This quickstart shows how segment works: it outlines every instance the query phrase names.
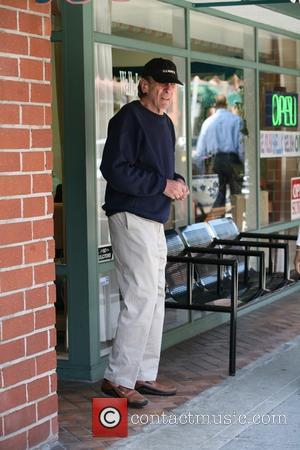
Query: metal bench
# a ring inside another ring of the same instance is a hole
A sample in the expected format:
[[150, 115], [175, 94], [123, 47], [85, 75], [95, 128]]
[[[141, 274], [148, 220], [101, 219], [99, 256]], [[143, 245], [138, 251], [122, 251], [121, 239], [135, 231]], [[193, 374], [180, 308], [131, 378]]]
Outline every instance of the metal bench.
[[[295, 242], [295, 244], [298, 238], [298, 235], [285, 235], [278, 233], [274, 233], [252, 232], [240, 232], [237, 238], [240, 239], [246, 238], [257, 239], [267, 239], [270, 243], [278, 241]], [[274, 268], [275, 264], [273, 258], [274, 253], [272, 247], [269, 251], [268, 268], [268, 272], [270, 275], [274, 272]], [[290, 270], [289, 278], [295, 281], [299, 281], [299, 274], [294, 270]]]
[[[255, 248], [269, 249], [269, 260], [266, 283], [266, 288], [273, 291], [294, 282], [290, 277], [289, 256], [289, 250], [288, 243], [273, 242], [276, 240], [282, 239], [289, 240], [290, 236], [282, 236], [271, 234], [257, 233], [253, 232], [240, 233], [234, 221], [230, 218], [220, 218], [208, 222], [213, 232], [215, 237], [214, 241], [215, 245], [220, 245], [224, 248], [238, 248], [242, 247], [246, 249]], [[244, 279], [248, 282], [255, 281], [258, 275], [257, 271], [254, 269], [249, 267], [248, 260], [239, 262], [239, 272], [244, 272]], [[274, 251], [278, 251], [280, 249], [283, 253], [283, 259], [284, 265], [283, 272], [275, 272], [273, 269], [274, 266], [272, 256]], [[257, 239], [268, 239], [268, 242], [262, 241]]]
[[[189, 310], [210, 311], [226, 313], [230, 314], [229, 369], [229, 375], [235, 375], [236, 369], [236, 335], [237, 311], [245, 305], [239, 298], [238, 291], [238, 263], [237, 259], [223, 258], [227, 255], [245, 256], [247, 253], [260, 258], [262, 266], [264, 263], [264, 253], [257, 251], [247, 252], [243, 250], [204, 249], [206, 253], [209, 257], [204, 257], [201, 249], [193, 249], [193, 256], [186, 248], [181, 236], [174, 230], [165, 231], [168, 250], [168, 255], [166, 269], [166, 298], [165, 307], [170, 308]], [[214, 266], [217, 268], [226, 267], [231, 269], [231, 276], [229, 280], [230, 288], [226, 290], [226, 295], [224, 296], [221, 291], [221, 278], [219, 278], [220, 283], [216, 285], [215, 292], [206, 288], [197, 274], [196, 267], [207, 265]], [[214, 258], [217, 254], [218, 258]]]
[[[186, 246], [193, 254], [195, 249], [199, 252], [206, 253], [208, 248], [210, 253], [215, 252], [218, 247], [215, 247], [215, 236], [207, 222], [201, 222], [179, 228]], [[266, 279], [264, 257], [260, 252], [258, 258], [259, 275], [255, 280], [249, 281], [247, 275], [243, 270], [242, 264], [238, 263], [239, 287], [239, 299], [245, 303], [266, 293], [265, 280]], [[209, 289], [214, 288], [217, 282], [218, 288], [221, 284], [224, 293], [228, 288], [228, 282], [231, 276], [229, 267], [222, 275], [222, 283], [220, 283], [220, 269], [216, 277], [215, 271], [208, 267], [204, 268], [200, 266], [195, 266], [198, 272], [198, 276], [204, 285]], [[245, 249], [243, 254], [236, 253], [232, 248], [222, 249], [232, 257], [239, 260], [242, 258], [246, 267], [248, 267], [250, 257], [257, 256], [257, 254]]]

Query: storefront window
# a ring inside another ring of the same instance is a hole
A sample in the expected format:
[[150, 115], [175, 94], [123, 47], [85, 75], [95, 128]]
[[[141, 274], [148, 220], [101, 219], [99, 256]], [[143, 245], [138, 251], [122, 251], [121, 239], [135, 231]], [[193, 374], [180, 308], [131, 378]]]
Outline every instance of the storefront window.
[[190, 15], [191, 49], [195, 51], [199, 51], [207, 53], [243, 59], [254, 60], [254, 32], [252, 27], [240, 24], [227, 20], [222, 19], [205, 14], [191, 11]]
[[[191, 116], [193, 173], [192, 190], [195, 221], [202, 221], [224, 216], [232, 216], [240, 230], [256, 228], [255, 193], [255, 122], [254, 99], [254, 72], [249, 69], [242, 70], [236, 68], [193, 62], [191, 68]], [[225, 205], [219, 205], [217, 200], [220, 192], [220, 174], [215, 172], [215, 154], [221, 149], [211, 148], [208, 155], [202, 147], [200, 141], [203, 123], [206, 119], [216, 113], [215, 103], [217, 95], [224, 95], [227, 100], [227, 109], [236, 115], [240, 116], [240, 130], [239, 139], [245, 154], [245, 163], [237, 159], [239, 191], [231, 192], [229, 186], [226, 186]]]
[[262, 30], [258, 30], [258, 35], [259, 62], [270, 64], [277, 66], [298, 69], [296, 68], [300, 68], [300, 40], [296, 40], [285, 36]]
[[300, 78], [286, 75], [267, 73], [260, 73], [260, 151], [261, 163], [260, 167], [261, 177], [260, 181], [261, 187], [266, 193], [265, 210], [265, 217], [261, 217], [261, 225], [265, 225], [265, 221], [268, 216], [268, 223], [288, 221], [299, 218], [292, 208], [292, 199], [291, 178], [296, 179], [300, 177], [300, 141], [299, 106]]
[[132, 38], [170, 46], [185, 47], [184, 26], [184, 9], [178, 7], [153, 0], [129, 0], [98, 0], [94, 2], [94, 29], [99, 32], [113, 34], [118, 36]]

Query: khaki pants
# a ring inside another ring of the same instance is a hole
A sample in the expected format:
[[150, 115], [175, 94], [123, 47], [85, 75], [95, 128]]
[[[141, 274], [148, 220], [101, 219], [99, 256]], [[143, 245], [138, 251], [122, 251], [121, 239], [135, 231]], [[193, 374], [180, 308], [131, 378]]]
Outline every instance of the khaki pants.
[[104, 377], [116, 384], [130, 388], [134, 388], [136, 380], [150, 381], [156, 379], [160, 357], [162, 333], [164, 316], [165, 290], [165, 268], [167, 251], [163, 225], [157, 222], [145, 219], [127, 212], [122, 212], [109, 216], [109, 225], [117, 277], [124, 304], [119, 316], [117, 330], [107, 368]]

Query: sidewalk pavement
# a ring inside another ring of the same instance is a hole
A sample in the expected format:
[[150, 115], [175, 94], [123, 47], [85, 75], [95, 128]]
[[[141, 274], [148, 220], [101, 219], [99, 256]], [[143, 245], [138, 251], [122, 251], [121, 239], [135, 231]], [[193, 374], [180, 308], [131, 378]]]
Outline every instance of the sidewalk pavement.
[[[279, 450], [300, 449], [300, 336], [288, 343], [282, 345], [274, 351], [260, 358], [255, 362], [240, 370], [236, 376], [228, 378], [219, 385], [205, 391], [164, 417], [164, 424], [147, 425], [140, 434], [112, 445], [111, 449], [150, 450], [180, 450], [184, 448], [199, 450], [256, 450], [265, 449]], [[174, 422], [167, 425], [168, 418]], [[142, 419], [145, 424], [146, 418], [144, 413]], [[178, 424], [174, 424], [177, 417]]]
[[[101, 383], [59, 382], [59, 420], [60, 428], [59, 441], [50, 449], [83, 450], [93, 449], [104, 450], [108, 448], [116, 449], [167, 450], [175, 450], [180, 448], [212, 450], [222, 448], [228, 450], [234, 450], [239, 447], [244, 450], [257, 449], [269, 449], [276, 450], [300, 448], [300, 420], [298, 408], [300, 389], [300, 290], [281, 299], [239, 317], [237, 335], [237, 373], [235, 377], [228, 377], [228, 347], [229, 325], [225, 324], [189, 339], [162, 352], [159, 374], [159, 379], [177, 385], [177, 395], [170, 397], [148, 396], [149, 404], [143, 409], [130, 409], [128, 417], [129, 438], [93, 438], [91, 430], [91, 398], [96, 397], [105, 397], [101, 391]], [[179, 415], [188, 413], [198, 420], [196, 415], [217, 416], [209, 418], [215, 423], [166, 425], [143, 425], [138, 422], [137, 415]], [[247, 420], [257, 420], [255, 414], [280, 414], [286, 414], [286, 424], [242, 424], [239, 417], [237, 422], [225, 425], [219, 424], [220, 420], [228, 420], [228, 414], [232, 423], [236, 416], [246, 415]]]

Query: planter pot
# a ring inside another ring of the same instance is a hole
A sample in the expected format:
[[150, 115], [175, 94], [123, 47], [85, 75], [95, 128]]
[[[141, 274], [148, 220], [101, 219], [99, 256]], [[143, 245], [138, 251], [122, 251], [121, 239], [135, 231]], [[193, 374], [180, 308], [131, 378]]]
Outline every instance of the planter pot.
[[211, 207], [216, 199], [218, 194], [219, 185], [218, 174], [209, 174], [207, 175], [201, 175], [193, 176], [192, 181], [192, 187], [193, 199], [196, 204], [200, 203], [201, 207]]

